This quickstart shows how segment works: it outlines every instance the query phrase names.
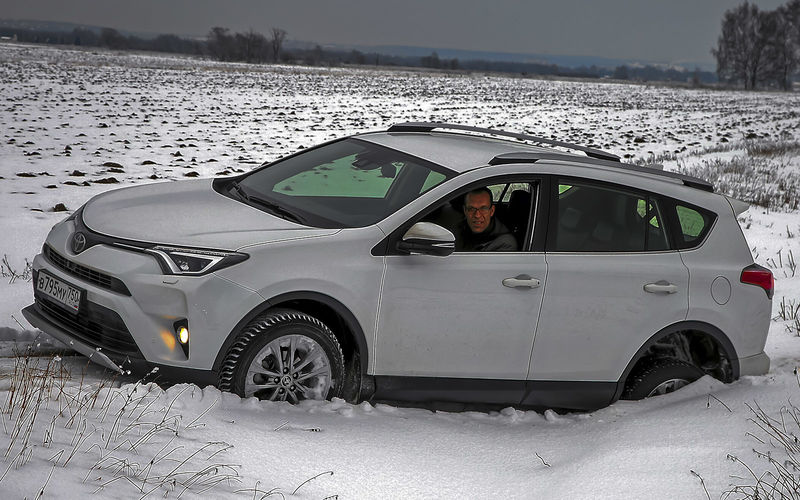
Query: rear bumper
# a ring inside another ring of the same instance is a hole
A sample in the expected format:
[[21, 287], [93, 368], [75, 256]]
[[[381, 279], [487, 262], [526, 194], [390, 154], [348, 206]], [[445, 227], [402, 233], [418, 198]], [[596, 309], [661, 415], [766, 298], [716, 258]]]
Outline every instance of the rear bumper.
[[762, 351], [761, 353], [743, 358], [739, 358], [740, 376], [757, 375], [764, 375], [769, 371], [770, 363], [770, 358]]

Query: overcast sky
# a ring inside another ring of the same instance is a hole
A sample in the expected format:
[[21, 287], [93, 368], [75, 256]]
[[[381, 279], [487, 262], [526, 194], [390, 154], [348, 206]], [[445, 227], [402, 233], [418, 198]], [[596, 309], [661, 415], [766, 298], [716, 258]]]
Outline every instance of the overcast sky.
[[[201, 0], [0, 0], [0, 18], [49, 20], [101, 26], [137, 32], [172, 33], [188, 35], [205, 35], [212, 26], [228, 27], [233, 31], [253, 30], [266, 34], [272, 26], [286, 29], [289, 39], [314, 42], [361, 45], [397, 45], [505, 52], [604, 57], [659, 62], [713, 62], [710, 48], [716, 44], [723, 12], [740, 4], [742, 0], [565, 0], [543, 1], [506, 0]], [[774, 9], [787, 0], [758, 0], [751, 2], [766, 10]]]

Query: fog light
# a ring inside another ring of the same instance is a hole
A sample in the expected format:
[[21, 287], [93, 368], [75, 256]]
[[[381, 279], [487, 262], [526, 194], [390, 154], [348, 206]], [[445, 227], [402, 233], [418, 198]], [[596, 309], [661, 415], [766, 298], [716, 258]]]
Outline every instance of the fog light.
[[174, 333], [174, 339], [177, 339], [177, 342], [187, 359], [188, 359], [189, 355], [189, 342], [190, 336], [188, 326], [188, 319], [182, 319], [173, 323]]
[[180, 326], [177, 332], [180, 343], [185, 345], [188, 343], [189, 339], [189, 333], [188, 328], [184, 326]]

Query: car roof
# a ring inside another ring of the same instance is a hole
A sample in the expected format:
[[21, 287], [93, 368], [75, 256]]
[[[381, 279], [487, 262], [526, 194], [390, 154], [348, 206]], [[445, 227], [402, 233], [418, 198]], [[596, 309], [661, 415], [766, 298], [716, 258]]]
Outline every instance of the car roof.
[[473, 135], [444, 132], [374, 132], [357, 135], [356, 138], [398, 150], [411, 155], [437, 164], [459, 173], [486, 166], [496, 156], [508, 153], [549, 153], [551, 149], [511, 141]]
[[[353, 137], [400, 151], [437, 164], [459, 173], [487, 166], [514, 163], [534, 163], [541, 160], [552, 160], [572, 162], [588, 167], [608, 167], [650, 175], [655, 178], [676, 180], [687, 186], [711, 192], [715, 191], [713, 185], [705, 180], [673, 172], [621, 162], [618, 156], [600, 150], [550, 139], [490, 129], [443, 123], [406, 123], [392, 126], [389, 130], [360, 134]], [[530, 144], [530, 142], [552, 145], [584, 152], [586, 156], [574, 154], [557, 149]], [[492, 136], [508, 137], [515, 140], [504, 139]]]

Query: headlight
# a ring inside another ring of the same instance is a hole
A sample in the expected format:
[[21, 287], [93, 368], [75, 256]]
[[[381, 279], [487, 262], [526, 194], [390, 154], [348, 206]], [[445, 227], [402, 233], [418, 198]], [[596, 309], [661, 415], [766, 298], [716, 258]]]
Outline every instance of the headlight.
[[146, 250], [146, 251], [157, 256], [160, 264], [165, 274], [200, 275], [215, 271], [241, 262], [249, 258], [247, 254], [236, 252], [197, 249], [163, 246], [156, 246]]

